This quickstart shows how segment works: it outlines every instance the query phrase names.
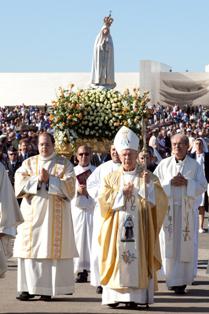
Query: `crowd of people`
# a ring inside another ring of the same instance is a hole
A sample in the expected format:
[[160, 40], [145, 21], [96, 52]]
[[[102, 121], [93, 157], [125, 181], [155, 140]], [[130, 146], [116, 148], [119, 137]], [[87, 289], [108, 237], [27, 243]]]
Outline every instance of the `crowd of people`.
[[[204, 214], [208, 207], [207, 185], [209, 181], [209, 154], [208, 150], [209, 136], [208, 130], [209, 116], [206, 109], [201, 106], [195, 108], [187, 106], [183, 109], [177, 106], [165, 108], [157, 104], [148, 123], [147, 149], [140, 148], [140, 139], [133, 131], [126, 127], [121, 127], [116, 135], [109, 152], [104, 155], [94, 152], [86, 145], [79, 146], [71, 161], [55, 153], [53, 131], [50, 125], [48, 106], [41, 108], [24, 106], [0, 109], [0, 169], [2, 180], [0, 194], [5, 194], [0, 221], [0, 276], [6, 273], [6, 258], [11, 257], [11, 250], [5, 255], [5, 248], [9, 248], [9, 241], [15, 237], [13, 255], [18, 260], [17, 287], [17, 299], [24, 301], [30, 300], [39, 296], [41, 300], [50, 301], [53, 296], [70, 294], [74, 293], [74, 283], [90, 282], [102, 296], [102, 304], [115, 307], [124, 302], [129, 308], [134, 308], [141, 304], [147, 305], [153, 303], [155, 291], [157, 287], [157, 276], [163, 276], [169, 289], [180, 295], [185, 293], [187, 286], [191, 285], [197, 273], [198, 249], [198, 232], [204, 232]], [[198, 224], [198, 212], [201, 216]]]

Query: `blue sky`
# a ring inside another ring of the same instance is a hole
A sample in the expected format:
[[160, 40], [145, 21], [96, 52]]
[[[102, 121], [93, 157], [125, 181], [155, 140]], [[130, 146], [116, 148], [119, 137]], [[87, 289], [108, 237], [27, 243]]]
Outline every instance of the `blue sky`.
[[115, 72], [135, 72], [139, 70], [139, 60], [154, 60], [168, 64], [176, 71], [182, 72], [187, 69], [192, 72], [203, 72], [205, 64], [209, 64], [209, 0], [107, 0], [103, 1], [95, 0], [0, 0], [0, 72], [90, 72], [91, 66], [94, 40], [102, 25], [103, 18], [111, 9], [114, 21], [110, 30], [113, 38], [115, 54]]

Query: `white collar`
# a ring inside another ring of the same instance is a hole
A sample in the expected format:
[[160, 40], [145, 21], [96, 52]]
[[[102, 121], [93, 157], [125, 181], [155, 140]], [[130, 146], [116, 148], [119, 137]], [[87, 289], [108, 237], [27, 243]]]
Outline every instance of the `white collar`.
[[47, 157], [44, 157], [39, 154], [39, 159], [43, 161], [47, 161], [53, 158], [56, 154], [54, 151], [52, 154]]
[[136, 174], [137, 168], [137, 166], [134, 170], [130, 171], [125, 171], [123, 170], [124, 175], [125, 174], [132, 175]]

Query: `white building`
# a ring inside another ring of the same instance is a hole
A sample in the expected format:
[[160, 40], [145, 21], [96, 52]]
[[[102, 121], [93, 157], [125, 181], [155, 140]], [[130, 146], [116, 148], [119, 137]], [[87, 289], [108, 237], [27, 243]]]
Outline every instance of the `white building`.
[[[56, 98], [56, 95], [59, 87], [68, 88], [71, 83], [75, 84], [75, 88], [88, 88], [89, 85], [90, 73], [80, 73], [75, 73], [0, 73], [0, 106], [13, 106], [20, 105], [23, 103], [26, 105], [34, 105], [43, 106], [46, 102], [49, 106], [52, 100]], [[122, 91], [128, 88], [132, 89], [139, 86], [139, 73], [135, 72], [136, 73], [116, 73], [115, 77], [117, 84], [117, 89]]]
[[[127, 72], [115, 73], [116, 89], [122, 92], [128, 88], [131, 90], [138, 86], [142, 91], [146, 90], [150, 91], [151, 101], [153, 103], [159, 102], [165, 105], [170, 104], [172, 105], [176, 103], [181, 105], [186, 104], [198, 105], [198, 103], [209, 107], [209, 65], [206, 65], [205, 72], [196, 73], [188, 72], [172, 72], [170, 66], [159, 62], [147, 60], [140, 61], [140, 72]], [[77, 73], [0, 73], [0, 106], [15, 106], [23, 103], [26, 105], [34, 105], [43, 106], [46, 102], [49, 106], [54, 98], [55, 99], [59, 87], [68, 88], [71, 83], [75, 84], [75, 88], [89, 88], [90, 73], [87, 72], [83, 73], [75, 72]]]

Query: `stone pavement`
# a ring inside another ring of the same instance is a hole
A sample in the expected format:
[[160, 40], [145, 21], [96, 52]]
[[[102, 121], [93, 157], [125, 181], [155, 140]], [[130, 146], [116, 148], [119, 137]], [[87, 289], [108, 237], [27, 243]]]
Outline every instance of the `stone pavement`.
[[167, 290], [164, 282], [159, 282], [159, 290], [155, 295], [155, 304], [151, 305], [148, 311], [139, 307], [137, 310], [128, 310], [124, 307], [121, 306], [115, 309], [111, 309], [101, 305], [101, 297], [95, 293], [95, 288], [91, 287], [89, 283], [83, 284], [76, 284], [76, 293], [72, 296], [55, 297], [51, 302], [38, 301], [38, 297], [26, 302], [16, 300], [16, 261], [12, 259], [9, 262], [9, 269], [5, 278], [0, 280], [0, 313], [40, 313], [54, 313], [58, 314], [65, 313], [83, 313], [87, 314], [96, 313], [104, 313], [108, 314], [115, 313], [124, 313], [138, 312], [142, 313], [153, 312], [157, 314], [182, 313], [209, 313], [209, 274], [206, 274], [207, 263], [207, 259], [209, 259], [209, 233], [200, 234], [199, 249], [199, 260], [198, 275], [194, 285], [187, 287], [187, 294], [183, 296], [177, 296], [172, 292]]

